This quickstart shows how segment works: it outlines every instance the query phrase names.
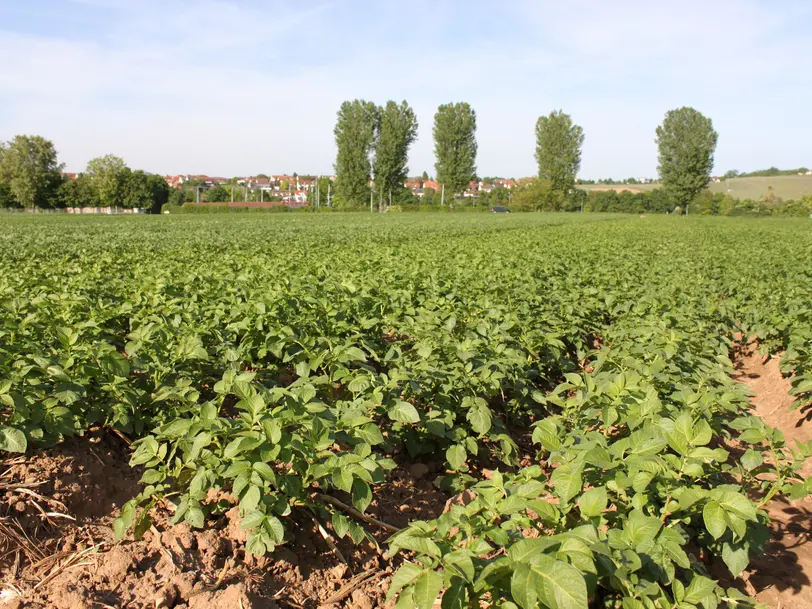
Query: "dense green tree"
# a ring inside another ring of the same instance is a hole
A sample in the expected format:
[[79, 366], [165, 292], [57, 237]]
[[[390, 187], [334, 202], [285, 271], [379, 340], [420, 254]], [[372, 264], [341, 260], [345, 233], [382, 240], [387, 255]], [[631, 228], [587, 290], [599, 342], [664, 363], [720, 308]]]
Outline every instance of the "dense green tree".
[[339, 206], [359, 206], [366, 205], [369, 199], [369, 182], [372, 168], [370, 155], [374, 147], [376, 130], [378, 119], [378, 110], [374, 103], [362, 100], [344, 101], [339, 109], [334, 133], [337, 149], [337, 156], [335, 164], [336, 176], [336, 201]]
[[735, 178], [739, 176], [739, 171], [737, 170], [730, 170], [726, 172], [725, 173], [723, 177], [725, 179], [730, 179]]
[[158, 213], [163, 205], [169, 201], [169, 188], [166, 182], [161, 176], [147, 173], [141, 170], [136, 170], [128, 173], [122, 192], [121, 205], [126, 208], [140, 208], [147, 209], [153, 213]]
[[425, 170], [422, 174], [422, 179], [423, 181], [427, 181], [429, 180], [429, 176]]
[[204, 192], [201, 199], [206, 202], [229, 202], [231, 199], [231, 192], [224, 186], [219, 184]]
[[57, 194], [58, 206], [63, 207], [79, 208], [86, 207], [96, 207], [100, 205], [98, 194], [87, 175], [81, 174], [75, 179], [65, 179], [59, 187]]
[[[332, 203], [332, 181], [327, 177], [321, 177], [316, 180], [316, 184], [314, 186], [308, 193], [308, 203], [312, 206], [326, 206], [330, 203]], [[329, 195], [330, 200], [327, 199]]]
[[[672, 212], [675, 206], [663, 187], [637, 193], [625, 190], [619, 193], [614, 190], [599, 191], [594, 190], [587, 192], [587, 198], [584, 202], [584, 210], [594, 212], [661, 213]], [[569, 209], [565, 204], [565, 209]]]
[[131, 173], [123, 159], [111, 154], [91, 159], [88, 163], [86, 173], [97, 193], [102, 206], [123, 206], [126, 185]]
[[159, 213], [162, 206], [167, 203], [169, 199], [170, 189], [166, 181], [161, 175], [155, 174], [148, 174], [148, 182], [152, 195], [152, 213]]
[[619, 193], [618, 200], [618, 211], [625, 213], [635, 213], [635, 194], [628, 190], [624, 190]]
[[187, 189], [180, 188], [182, 189], [171, 189], [168, 199], [168, 204], [178, 206], [188, 202], [195, 202], [195, 197], [194, 192]]
[[481, 205], [490, 207], [496, 205], [500, 205], [505, 206], [511, 203], [511, 192], [509, 189], [502, 187], [491, 188], [490, 192], [480, 191], [479, 196], [479, 204]]
[[562, 193], [567, 193], [574, 188], [575, 180], [580, 167], [581, 159], [581, 151], [584, 139], [583, 129], [574, 123], [569, 115], [559, 110], [551, 112], [548, 116], [540, 116], [536, 124], [536, 146], [535, 157], [538, 164], [538, 175], [540, 179], [549, 181], [553, 190]]
[[467, 102], [440, 105], [435, 115], [433, 132], [435, 147], [437, 181], [444, 185], [450, 195], [462, 194], [466, 189], [470, 181], [476, 177], [476, 156], [477, 152], [476, 131], [476, 114]]
[[378, 109], [377, 134], [374, 146], [374, 175], [375, 187], [378, 192], [384, 193], [384, 197], [391, 195], [394, 200], [400, 201], [404, 199], [401, 192], [404, 188], [404, 183], [407, 177], [408, 169], [407, 165], [409, 148], [416, 138], [417, 130], [417, 121], [413, 109], [404, 101], [400, 104], [390, 100], [383, 106]]
[[334, 188], [333, 181], [328, 177], [320, 177], [317, 181], [320, 204], [333, 205], [334, 193]]
[[[115, 206], [127, 208], [139, 208], [146, 209], [157, 214], [162, 206], [169, 201], [170, 189], [164, 178], [158, 175], [147, 173], [141, 170], [132, 171], [125, 167], [118, 176], [119, 182], [115, 196]], [[65, 207], [95, 207], [110, 204], [102, 201], [98, 187], [99, 183], [98, 176], [95, 181], [87, 174], [82, 174], [75, 179], [67, 179], [63, 181], [58, 190], [56, 200], [58, 205]]]
[[420, 199], [408, 188], [402, 187], [392, 192], [392, 201], [393, 205], [415, 205], [420, 203]]
[[120, 195], [117, 200], [116, 205], [125, 208], [151, 208], [152, 204], [152, 194], [150, 185], [148, 179], [148, 174], [142, 170], [129, 170], [129, 167], [125, 173]]
[[0, 208], [10, 208], [17, 207], [17, 203], [8, 185], [4, 183], [0, 182]]
[[511, 198], [512, 205], [521, 210], [528, 211], [534, 210], [551, 211], [562, 211], [564, 200], [564, 194], [560, 191], [554, 189], [550, 180], [544, 179], [537, 179], [524, 186], [515, 188]]
[[5, 183], [17, 204], [25, 208], [42, 207], [51, 207], [55, 199], [55, 193], [61, 182], [60, 172], [62, 168], [57, 159], [57, 153], [52, 142], [39, 136], [19, 135], [9, 142], [0, 145], [0, 182]]
[[718, 136], [710, 119], [691, 107], [683, 107], [668, 112], [662, 125], [658, 126], [656, 131], [659, 154], [658, 159], [658, 171], [663, 184], [676, 203], [686, 208], [709, 183]]
[[588, 198], [588, 193], [584, 190], [577, 188], [573, 188], [570, 192], [565, 195], [563, 206], [563, 211], [584, 211]]

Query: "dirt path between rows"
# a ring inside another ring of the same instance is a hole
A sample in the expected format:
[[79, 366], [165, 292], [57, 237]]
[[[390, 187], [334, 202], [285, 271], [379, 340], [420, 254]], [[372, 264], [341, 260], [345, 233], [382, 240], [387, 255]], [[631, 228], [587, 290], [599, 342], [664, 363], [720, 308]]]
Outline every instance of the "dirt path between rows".
[[[289, 520], [292, 538], [263, 559], [245, 554], [244, 543], [248, 535], [242, 529], [236, 506], [210, 522], [207, 530], [194, 530], [186, 524], [171, 526], [166, 509], [154, 509], [155, 525], [141, 540], [115, 544], [111, 523], [125, 501], [138, 493], [141, 472], [128, 466], [128, 447], [116, 436], [98, 431], [83, 438], [71, 438], [55, 447], [0, 463], [0, 609], [106, 609], [110, 608], [191, 609], [309, 609], [395, 607], [384, 600], [397, 562], [386, 560], [382, 551], [388, 532], [365, 525], [380, 547], [367, 542], [357, 546], [347, 538], [336, 542], [346, 564], [328, 547], [310, 513], [294, 513]], [[403, 527], [412, 519], [432, 519], [441, 513], [447, 498], [431, 484], [431, 467], [414, 465], [400, 469], [379, 491], [368, 513], [394, 526]]]
[[[812, 496], [802, 500], [790, 501], [782, 498], [768, 503], [767, 510], [772, 521], [772, 537], [763, 556], [754, 556], [749, 581], [757, 592], [756, 599], [774, 609], [812, 609]], [[792, 410], [795, 399], [788, 393], [791, 387], [790, 380], [782, 376], [778, 358], [767, 358], [758, 354], [753, 343], [747, 345], [738, 360], [738, 370], [734, 377], [752, 391], [751, 403], [757, 415], [769, 425], [782, 431], [790, 447], [797, 441], [806, 442], [812, 440], [812, 424], [809, 420], [809, 413], [798, 409]], [[804, 477], [812, 476], [812, 460], [808, 460], [801, 472]]]
[[[215, 519], [206, 531], [191, 530], [187, 525], [170, 526], [168, 512], [157, 509], [155, 526], [143, 540], [114, 544], [111, 525], [123, 502], [137, 493], [140, 472], [128, 466], [129, 449], [117, 436], [96, 432], [27, 457], [8, 460], [0, 468], [0, 609], [105, 609], [110, 608], [241, 609], [369, 609], [394, 606], [384, 600], [394, 567], [372, 544], [357, 546], [344, 539], [337, 544], [348, 564], [342, 563], [328, 547], [308, 513], [296, 515], [291, 540], [269, 557], [258, 559], [244, 554], [245, 532], [240, 529], [236, 508]], [[747, 579], [759, 600], [773, 609], [812, 609], [812, 498], [798, 501], [775, 500], [767, 507], [773, 522], [773, 536], [763, 556], [755, 556]], [[780, 374], [778, 359], [762, 359], [751, 345], [738, 355], [736, 379], [751, 390], [754, 409], [768, 424], [782, 430], [789, 443], [812, 440], [812, 424], [800, 410], [791, 410], [790, 382]], [[401, 471], [377, 493], [372, 515], [399, 528], [415, 518], [430, 519], [440, 514], [447, 498], [430, 484], [436, 472], [420, 463]], [[369, 528], [381, 545], [388, 534]], [[803, 475], [812, 476], [812, 461], [808, 462]]]

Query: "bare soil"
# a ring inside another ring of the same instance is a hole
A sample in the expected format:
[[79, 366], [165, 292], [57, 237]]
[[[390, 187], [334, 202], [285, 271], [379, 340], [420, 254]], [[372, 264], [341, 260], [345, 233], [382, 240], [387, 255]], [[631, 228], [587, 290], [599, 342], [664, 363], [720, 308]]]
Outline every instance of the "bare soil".
[[[154, 511], [155, 525], [142, 539], [114, 543], [111, 525], [122, 504], [138, 493], [141, 472], [128, 466], [129, 448], [119, 437], [98, 430], [85, 437], [71, 439], [51, 449], [0, 464], [0, 609], [101, 609], [105, 608], [196, 609], [262, 609], [393, 608], [384, 601], [396, 564], [386, 558], [381, 549], [388, 533], [374, 526], [364, 525], [380, 544], [356, 546], [346, 539], [336, 542], [346, 564], [327, 546], [310, 514], [293, 514], [289, 540], [270, 557], [258, 558], [244, 554], [245, 537], [236, 508], [209, 522], [210, 528], [200, 531], [169, 523], [170, 513], [161, 507]], [[812, 608], [812, 498], [799, 501], [774, 501], [767, 507], [773, 522], [773, 536], [764, 555], [755, 557], [747, 577], [748, 590], [773, 609]], [[812, 425], [801, 411], [791, 409], [790, 383], [779, 373], [778, 360], [760, 357], [751, 343], [739, 353], [736, 379], [750, 388], [755, 412], [771, 425], [782, 430], [789, 442], [812, 440]], [[412, 520], [438, 517], [449, 498], [431, 484], [441, 465], [434, 463], [417, 463], [398, 469], [394, 478], [378, 491], [370, 515], [398, 528]], [[802, 473], [812, 476], [812, 463]]]
[[[0, 468], [0, 605], [1, 609], [100, 609], [108, 607], [198, 609], [252, 609], [348, 607], [354, 609], [371, 609], [386, 606], [385, 595], [397, 564], [385, 558], [381, 549], [388, 532], [365, 525], [381, 545], [366, 544], [357, 547], [348, 540], [338, 540], [337, 545], [346, 563], [330, 550], [309, 513], [292, 515], [290, 539], [269, 557], [257, 558], [244, 553], [245, 536], [236, 507], [208, 524], [212, 527], [202, 531], [168, 523], [171, 515], [166, 509], [154, 509], [155, 526], [141, 539], [115, 544], [111, 525], [122, 504], [139, 492], [140, 471], [128, 467], [129, 449], [119, 437], [98, 431], [83, 438], [70, 439], [56, 447], [27, 457], [6, 461]], [[437, 517], [448, 499], [431, 484], [436, 466], [417, 464], [403, 470], [380, 490], [377, 501], [368, 511], [376, 518], [400, 528], [412, 519]]]
[[[756, 593], [756, 599], [774, 609], [812, 608], [812, 498], [808, 497], [802, 500], [792, 501], [783, 498], [770, 502], [766, 507], [772, 521], [772, 537], [763, 556], [754, 556], [749, 581]], [[734, 378], [752, 390], [751, 400], [755, 413], [769, 425], [782, 431], [789, 446], [794, 445], [795, 441], [808, 442], [812, 437], [812, 425], [806, 413], [799, 409], [791, 410], [795, 399], [788, 393], [791, 387], [790, 379], [783, 377], [779, 367], [779, 358], [762, 357], [757, 351], [755, 343], [750, 342], [743, 350], [738, 360], [738, 370]], [[806, 477], [812, 475], [812, 460], [808, 460], [800, 474]]]

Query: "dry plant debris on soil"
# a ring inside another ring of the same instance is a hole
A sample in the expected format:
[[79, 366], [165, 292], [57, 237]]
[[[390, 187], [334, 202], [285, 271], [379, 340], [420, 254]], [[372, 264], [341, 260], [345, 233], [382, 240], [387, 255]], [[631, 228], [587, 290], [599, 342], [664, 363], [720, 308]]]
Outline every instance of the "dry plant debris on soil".
[[0, 601], [9, 607], [395, 607], [443, 607], [687, 609], [802, 606], [809, 600], [809, 398], [812, 391], [812, 237], [793, 222], [546, 215], [499, 220], [488, 217], [349, 217], [20, 220], [0, 228], [0, 264], [25, 271], [0, 277], [0, 445], [9, 454], [0, 471]]

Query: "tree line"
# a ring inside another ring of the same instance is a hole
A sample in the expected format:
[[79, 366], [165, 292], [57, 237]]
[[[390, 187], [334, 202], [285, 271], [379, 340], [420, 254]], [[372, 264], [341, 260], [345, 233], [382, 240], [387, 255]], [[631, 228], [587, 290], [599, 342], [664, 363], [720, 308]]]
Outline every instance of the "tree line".
[[[413, 196], [404, 186], [408, 173], [408, 151], [416, 137], [418, 125], [415, 113], [405, 100], [399, 104], [391, 100], [381, 107], [365, 100], [344, 101], [340, 108], [334, 132], [337, 147], [335, 204], [340, 207], [359, 207], [367, 205], [380, 208], [385, 204], [409, 202]], [[469, 182], [476, 177], [476, 114], [468, 103], [452, 103], [440, 106], [435, 117], [434, 130], [437, 180], [449, 191], [449, 196], [463, 193]]]
[[730, 170], [725, 173], [723, 177], [726, 179], [753, 177], [765, 177], [788, 176], [793, 176], [801, 174], [805, 174], [810, 171], [808, 167], [801, 167], [794, 169], [781, 170], [775, 167], [769, 167], [771, 168], [747, 172], [740, 172], [737, 170]]
[[56, 150], [52, 142], [40, 136], [19, 135], [8, 142], [0, 143], [0, 207], [15, 208], [107, 207], [144, 208], [156, 213], [169, 200], [170, 188], [162, 176], [130, 169], [120, 157], [109, 155], [92, 159], [88, 164], [85, 172], [76, 176], [63, 175], [64, 164], [59, 163]]
[[[336, 170], [336, 202], [339, 207], [360, 207], [369, 204], [371, 209], [386, 203], [415, 202], [404, 185], [408, 171], [408, 149], [416, 138], [417, 122], [414, 112], [405, 100], [399, 104], [391, 101], [380, 107], [368, 100], [344, 101], [340, 107], [334, 132], [337, 147]], [[709, 184], [718, 137], [711, 120], [692, 108], [684, 107], [668, 112], [662, 124], [655, 129], [658, 148], [658, 170], [665, 194], [687, 214], [690, 205]], [[535, 125], [537, 181], [515, 192], [520, 206], [533, 205], [537, 208], [568, 209], [574, 206], [583, 211], [587, 197], [575, 187], [585, 137], [583, 129], [561, 110], [539, 117]], [[462, 196], [471, 181], [476, 179], [476, 113], [467, 102], [440, 105], [434, 117], [433, 131], [436, 177], [441, 186], [440, 205]], [[493, 188], [485, 199], [512, 202], [514, 195]], [[423, 192], [423, 205], [438, 204], [436, 189]]]
[[[0, 206], [32, 208], [117, 206], [146, 208], [156, 212], [166, 203], [177, 205], [197, 199], [200, 185], [190, 183], [179, 189], [170, 189], [161, 176], [130, 168], [118, 156], [108, 155], [91, 160], [85, 172], [74, 179], [64, 177], [53, 143], [41, 137], [21, 135], [0, 145]], [[329, 202], [338, 208], [381, 208], [385, 205], [418, 203], [416, 197], [404, 186], [408, 173], [408, 152], [417, 135], [418, 122], [414, 111], [407, 102], [388, 101], [380, 106], [365, 100], [345, 101], [339, 109], [334, 134], [337, 147], [335, 189]], [[590, 197], [577, 188], [585, 133], [562, 109], [539, 117], [535, 126], [537, 176], [534, 182], [516, 189], [495, 188], [478, 196], [478, 204], [510, 204], [522, 209], [589, 210]], [[718, 136], [709, 117], [688, 106], [669, 111], [655, 132], [658, 149], [658, 170], [664, 196], [673, 209], [687, 214], [709, 183]], [[425, 188], [421, 205], [450, 205], [463, 196], [470, 182], [477, 179], [477, 112], [466, 101], [440, 105], [434, 116], [433, 132], [437, 189]], [[201, 199], [210, 202], [229, 202], [238, 187], [232, 184], [203, 190]], [[325, 183], [317, 196], [311, 192], [311, 203], [324, 204], [331, 184]]]

